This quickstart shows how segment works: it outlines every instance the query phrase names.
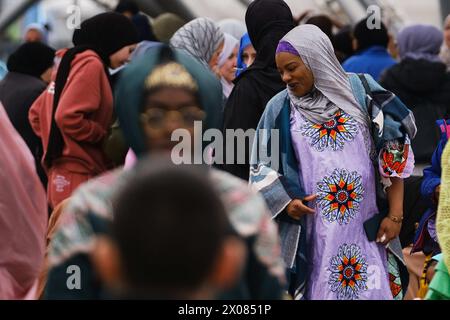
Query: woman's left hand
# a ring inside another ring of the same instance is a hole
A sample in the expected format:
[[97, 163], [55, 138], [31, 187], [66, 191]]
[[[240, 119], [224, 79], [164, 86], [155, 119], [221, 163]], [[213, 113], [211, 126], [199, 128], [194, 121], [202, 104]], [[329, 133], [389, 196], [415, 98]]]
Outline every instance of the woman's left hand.
[[400, 233], [403, 217], [403, 209], [404, 187], [403, 180], [400, 178], [395, 178], [391, 177], [390, 179], [392, 184], [387, 190], [387, 195], [389, 203], [389, 213], [387, 217], [382, 220], [377, 236], [377, 242], [381, 243], [385, 246], [392, 240], [396, 238]]
[[378, 232], [376, 242], [381, 243], [384, 245], [386, 245], [392, 240], [396, 238], [400, 233], [401, 227], [401, 223], [396, 223], [387, 217], [383, 219]]

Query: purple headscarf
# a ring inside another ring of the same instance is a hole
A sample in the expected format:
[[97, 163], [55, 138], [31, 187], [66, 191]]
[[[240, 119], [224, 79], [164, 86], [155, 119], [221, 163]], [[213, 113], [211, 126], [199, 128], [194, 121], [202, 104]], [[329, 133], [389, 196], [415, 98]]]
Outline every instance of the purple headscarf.
[[401, 59], [410, 58], [418, 60], [419, 59], [423, 59], [434, 62], [439, 62], [441, 61], [439, 57], [440, 50], [443, 43], [443, 32], [434, 26], [417, 24], [417, 25], [410, 26], [403, 29], [398, 36], [398, 46]]
[[288, 53], [289, 53], [296, 56], [300, 56], [297, 50], [288, 42], [284, 41], [280, 41], [278, 45], [276, 50], [276, 54], [283, 52]]

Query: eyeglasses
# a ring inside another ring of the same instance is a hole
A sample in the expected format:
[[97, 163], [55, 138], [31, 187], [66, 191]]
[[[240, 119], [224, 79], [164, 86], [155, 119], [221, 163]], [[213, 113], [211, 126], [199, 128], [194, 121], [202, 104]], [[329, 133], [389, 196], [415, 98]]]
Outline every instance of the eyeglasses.
[[206, 113], [198, 107], [194, 106], [186, 107], [179, 110], [169, 110], [161, 108], [149, 108], [146, 112], [141, 115], [141, 117], [144, 123], [153, 129], [162, 129], [165, 125], [170, 116], [171, 120], [182, 122], [183, 126], [188, 127], [193, 127], [195, 121], [203, 121], [206, 117]]

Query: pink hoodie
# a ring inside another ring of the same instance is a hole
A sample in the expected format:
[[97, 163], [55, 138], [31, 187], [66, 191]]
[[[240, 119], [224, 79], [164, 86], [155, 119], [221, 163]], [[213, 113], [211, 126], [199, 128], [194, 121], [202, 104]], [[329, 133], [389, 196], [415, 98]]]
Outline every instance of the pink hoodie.
[[[62, 157], [52, 166], [59, 166], [72, 172], [85, 173], [96, 175], [109, 170], [109, 163], [103, 151], [102, 145], [112, 122], [113, 104], [113, 97], [111, 87], [102, 62], [99, 56], [94, 51], [88, 50], [77, 55], [72, 63], [71, 70], [66, 84], [61, 95], [55, 118], [64, 140], [64, 146]], [[56, 75], [56, 70], [49, 86], [34, 103], [29, 112], [29, 120], [34, 131], [42, 140], [44, 148], [44, 158], [47, 149], [51, 125], [54, 91], [54, 82]], [[57, 53], [57, 57], [62, 57], [67, 50], [62, 50]]]

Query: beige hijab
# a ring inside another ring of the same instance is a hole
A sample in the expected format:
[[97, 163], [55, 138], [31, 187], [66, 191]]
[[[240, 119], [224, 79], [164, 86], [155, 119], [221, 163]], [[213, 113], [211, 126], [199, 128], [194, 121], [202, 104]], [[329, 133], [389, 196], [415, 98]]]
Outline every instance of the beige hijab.
[[293, 93], [289, 91], [289, 95], [293, 104], [305, 118], [314, 123], [323, 123], [329, 121], [336, 113], [340, 109], [351, 116], [360, 123], [365, 124], [369, 123], [369, 118], [362, 110], [353, 94], [347, 73], [342, 68], [335, 54], [330, 40], [327, 35], [314, 25], [302, 25], [295, 28], [282, 38], [281, 42], [287, 42], [295, 49], [302, 60], [311, 71], [314, 77], [314, 90], [308, 95], [301, 97], [296, 97]]

